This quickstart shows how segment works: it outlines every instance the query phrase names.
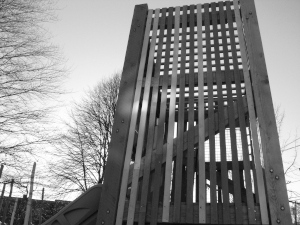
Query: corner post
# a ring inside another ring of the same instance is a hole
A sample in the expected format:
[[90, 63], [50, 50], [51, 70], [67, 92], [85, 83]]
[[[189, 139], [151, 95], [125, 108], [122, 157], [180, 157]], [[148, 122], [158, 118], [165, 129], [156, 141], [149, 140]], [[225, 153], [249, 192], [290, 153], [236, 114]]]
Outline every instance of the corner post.
[[280, 147], [279, 138], [277, 130], [271, 93], [263, 49], [261, 37], [258, 24], [257, 14], [255, 9], [254, 0], [240, 0], [242, 17], [244, 28], [245, 38], [247, 45], [247, 51], [250, 65], [250, 69], [256, 109], [260, 132], [262, 148], [264, 159], [265, 175], [271, 224], [292, 224], [288, 200], [286, 185]]
[[147, 3], [141, 5], [136, 5], [134, 11], [129, 37], [125, 59], [120, 86], [116, 110], [114, 118], [114, 125], [113, 125], [111, 141], [108, 154], [108, 158], [104, 175], [104, 181], [99, 206], [96, 225], [110, 224], [114, 224], [115, 222], [118, 202], [123, 169], [129, 130], [133, 102], [140, 58], [142, 48], [148, 9]]

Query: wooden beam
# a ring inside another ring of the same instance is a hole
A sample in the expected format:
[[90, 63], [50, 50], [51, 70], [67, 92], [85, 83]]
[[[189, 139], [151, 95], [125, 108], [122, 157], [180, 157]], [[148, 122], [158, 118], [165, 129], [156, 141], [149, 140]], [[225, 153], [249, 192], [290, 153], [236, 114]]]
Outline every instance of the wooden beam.
[[243, 30], [239, 7], [238, 0], [234, 0], [234, 9], [237, 26], [238, 33], [241, 52], [242, 63], [243, 67], [244, 80], [245, 84], [246, 92], [248, 106], [250, 125], [250, 129], [252, 141], [254, 161], [255, 163], [255, 170], [253, 170], [253, 174], [256, 179], [254, 179], [256, 191], [256, 197], [258, 196], [260, 207], [262, 224], [269, 224], [269, 218], [267, 208], [265, 188], [265, 184], [263, 176], [262, 166], [261, 159], [259, 143], [258, 139], [257, 126], [256, 115], [254, 103], [252, 85], [250, 77], [250, 73], [248, 69], [248, 60], [246, 52], [246, 45]]
[[129, 130], [133, 102], [141, 53], [145, 28], [146, 19], [148, 8], [147, 4], [136, 5], [134, 11], [129, 37], [123, 70], [120, 86], [118, 99], [114, 122], [112, 131], [112, 135], [104, 177], [105, 182], [104, 182], [100, 200], [99, 208], [97, 218], [97, 224], [114, 224], [116, 217], [117, 206], [118, 202], [123, 168]]
[[175, 7], [175, 15], [174, 19], [175, 23], [174, 30], [174, 42], [173, 63], [172, 78], [171, 85], [170, 102], [168, 118], [168, 124], [167, 145], [166, 160], [165, 173], [164, 190], [163, 205], [162, 222], [169, 222], [170, 200], [170, 193], [172, 173], [173, 151], [174, 132], [175, 124], [175, 116], [176, 98], [177, 76], [178, 58], [179, 36], [179, 27], [180, 7]]
[[[183, 153], [182, 149], [184, 144], [184, 128], [185, 118], [187, 118], [185, 110], [185, 75], [183, 75], [185, 71], [185, 64], [184, 60], [181, 60], [180, 73], [178, 82], [180, 90], [179, 96], [178, 115], [177, 124], [178, 122], [178, 134], [176, 143], [178, 148], [177, 147], [176, 168], [175, 190], [174, 203], [174, 213], [173, 222], [179, 223], [181, 219], [182, 185], [183, 180], [182, 177], [183, 157]], [[183, 58], [185, 58], [186, 50], [186, 41], [187, 19], [187, 6], [184, 6], [182, 11], [183, 15], [182, 28], [182, 49], [181, 53]], [[176, 114], [175, 117], [176, 120]]]
[[[217, 80], [218, 107], [219, 117], [219, 129], [220, 145], [221, 163], [222, 167], [221, 168], [221, 172], [222, 176], [220, 177], [221, 183], [217, 185], [219, 190], [222, 185], [222, 207], [223, 223], [228, 224], [230, 223], [229, 202], [228, 179], [227, 157], [227, 153], [226, 144], [225, 128], [226, 128], [225, 124], [224, 107], [224, 100], [222, 84], [222, 76], [216, 76]], [[217, 73], [221, 73], [220, 54], [218, 45], [219, 41], [218, 33], [217, 29], [218, 23], [216, 15], [217, 14], [216, 7], [215, 3], [211, 5], [212, 9], [212, 16], [213, 32], [215, 48], [216, 62], [216, 69]], [[223, 7], [223, 2], [219, 2], [218, 7], [221, 8]], [[220, 204], [221, 197], [219, 195], [218, 200]]]
[[199, 216], [199, 223], [206, 223], [206, 176], [204, 172], [205, 170], [205, 127], [205, 114], [204, 91], [204, 83], [203, 60], [203, 53], [202, 42], [202, 5], [198, 3], [197, 8], [197, 28], [198, 50], [198, 80], [197, 78], [198, 84], [198, 91], [198, 130], [195, 131], [198, 132], [198, 166], [199, 182], [198, 180], [199, 188], [198, 187], [199, 198], [198, 200], [199, 204], [198, 210]]
[[266, 185], [267, 190], [271, 224], [291, 224], [291, 212], [290, 214], [286, 185], [279, 140], [276, 125], [274, 110], [266, 65], [264, 55], [261, 37], [259, 29], [257, 16], [254, 3], [254, 0], [240, 0], [242, 19], [244, 26], [245, 37], [252, 81], [252, 85], [254, 92], [255, 103], [261, 139], [261, 143], [264, 159]]

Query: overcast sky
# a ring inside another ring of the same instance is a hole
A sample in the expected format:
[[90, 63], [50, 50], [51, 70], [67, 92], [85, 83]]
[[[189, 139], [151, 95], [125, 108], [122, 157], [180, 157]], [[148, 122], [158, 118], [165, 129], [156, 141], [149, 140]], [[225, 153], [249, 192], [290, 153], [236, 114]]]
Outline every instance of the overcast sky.
[[[146, 3], [144, 1], [133, 0], [58, 0], [58, 21], [50, 25], [49, 29], [54, 38], [53, 43], [59, 46], [67, 61], [70, 69], [70, 76], [66, 84], [66, 88], [73, 93], [66, 98], [66, 107], [74, 100], [80, 99], [84, 92], [95, 85], [102, 79], [109, 76], [122, 69], [125, 55], [131, 21], [133, 13], [134, 5]], [[267, 66], [273, 99], [274, 105], [280, 105], [281, 109], [285, 111], [285, 118], [283, 128], [283, 132], [286, 136], [296, 134], [296, 129], [300, 129], [300, 103], [299, 99], [300, 93], [300, 60], [300, 0], [294, 0], [285, 1], [281, 0], [255, 0], [256, 6]], [[150, 9], [203, 3], [212, 1], [196, 0], [153, 0], [147, 4]], [[300, 184], [300, 182], [294, 184]]]

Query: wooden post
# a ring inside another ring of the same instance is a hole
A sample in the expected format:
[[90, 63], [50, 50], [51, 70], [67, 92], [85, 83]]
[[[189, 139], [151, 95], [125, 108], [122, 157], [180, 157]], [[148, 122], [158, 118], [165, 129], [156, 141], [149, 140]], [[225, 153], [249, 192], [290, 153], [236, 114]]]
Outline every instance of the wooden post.
[[289, 206], [286, 185], [280, 148], [279, 139], [277, 131], [275, 118], [267, 70], [263, 50], [262, 44], [254, 2], [254, 0], [240, 0], [242, 17], [244, 25], [244, 29], [247, 46], [247, 50], [250, 67], [253, 88], [261, 139], [262, 150], [264, 158], [266, 185], [267, 190], [271, 224], [292, 224]]
[[6, 184], [5, 182], [3, 185], [1, 196], [0, 203], [0, 213], [2, 211], [2, 207], [3, 203], [5, 190]]
[[297, 225], [297, 202], [295, 200], [295, 225]]
[[11, 199], [12, 191], [13, 189], [14, 179], [12, 179], [11, 184], [11, 186], [9, 196], [5, 204], [5, 207], [3, 213], [2, 220], [2, 224], [5, 224], [6, 217], [7, 211], [9, 207]]
[[2, 176], [2, 174], [4, 166], [2, 163], [0, 170], [0, 179]]
[[143, 41], [148, 6], [146, 4], [135, 6], [126, 54], [120, 86], [119, 93], [112, 134], [111, 142], [108, 155], [108, 159], [104, 177], [104, 182], [102, 190], [97, 219], [97, 224], [113, 224], [116, 218], [116, 214], [119, 196], [121, 181], [121, 177], [123, 168], [128, 136], [132, 108], [135, 90], [135, 86], [138, 72], [139, 64]]
[[13, 225], [16, 211], [18, 202], [18, 198], [16, 198], [13, 210], [11, 217], [10, 225]]
[[44, 194], [44, 187], [42, 190], [42, 197], [40, 206], [39, 217], [39, 225], [41, 225], [42, 221], [42, 212], [43, 208]]
[[26, 210], [24, 222], [24, 225], [28, 225], [29, 222], [32, 205], [33, 186], [34, 182], [34, 178], [36, 166], [36, 162], [34, 162], [32, 171], [30, 183], [30, 187], [29, 196], [27, 202]]

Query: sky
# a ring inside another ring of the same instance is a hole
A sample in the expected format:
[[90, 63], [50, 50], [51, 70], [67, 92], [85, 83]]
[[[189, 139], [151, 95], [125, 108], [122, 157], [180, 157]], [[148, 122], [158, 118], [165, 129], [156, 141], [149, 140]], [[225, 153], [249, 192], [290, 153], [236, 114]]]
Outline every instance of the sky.
[[[93, 87], [101, 80], [121, 70], [123, 66], [133, 12], [135, 4], [145, 4], [145, 0], [72, 0], [58, 0], [58, 20], [48, 26], [49, 30], [53, 37], [53, 44], [58, 45], [66, 59], [70, 74], [64, 87], [70, 92], [65, 99], [65, 105], [68, 110], [73, 101], [79, 101], [87, 90]], [[300, 60], [300, 10], [300, 0], [256, 0], [255, 2], [266, 61], [274, 106], [280, 106], [281, 110], [285, 113], [285, 117], [282, 129], [283, 139], [296, 135], [300, 136], [300, 102], [298, 98], [300, 94]], [[148, 3], [148, 9], [204, 3], [212, 1], [196, 0], [153, 0]], [[284, 160], [290, 160], [295, 151], [290, 151], [284, 154]], [[300, 180], [300, 173], [293, 177], [293, 181]], [[296, 188], [300, 181], [289, 185]], [[296, 161], [300, 166], [300, 159]]]

